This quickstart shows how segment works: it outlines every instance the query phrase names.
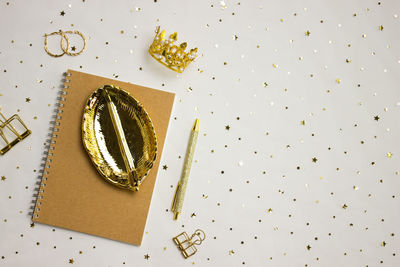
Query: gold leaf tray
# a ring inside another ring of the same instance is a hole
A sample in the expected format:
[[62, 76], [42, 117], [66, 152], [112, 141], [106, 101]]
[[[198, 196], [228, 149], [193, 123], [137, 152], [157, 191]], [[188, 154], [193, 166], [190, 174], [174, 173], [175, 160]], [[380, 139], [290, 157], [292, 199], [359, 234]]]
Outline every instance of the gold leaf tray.
[[124, 163], [124, 159], [119, 148], [119, 144], [107, 103], [104, 92], [106, 91], [110, 97], [111, 101], [115, 106], [118, 114], [129, 150], [134, 160], [136, 175], [135, 179], [138, 181], [137, 191], [139, 185], [148, 174], [156, 158], [157, 152], [157, 142], [153, 124], [149, 116], [141, 104], [127, 92], [122, 89], [112, 85], [105, 85], [92, 93], [88, 99], [83, 112], [82, 135], [83, 144], [89, 155], [93, 163], [104, 179], [114, 185], [126, 189], [135, 190], [129, 180], [128, 173]]

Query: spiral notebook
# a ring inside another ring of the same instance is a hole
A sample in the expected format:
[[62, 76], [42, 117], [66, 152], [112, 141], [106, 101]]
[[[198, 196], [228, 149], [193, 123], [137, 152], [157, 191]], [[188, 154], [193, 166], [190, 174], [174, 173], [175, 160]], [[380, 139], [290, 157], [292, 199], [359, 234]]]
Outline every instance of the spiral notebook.
[[[137, 245], [141, 244], [151, 199], [168, 126], [175, 94], [84, 73], [71, 70], [68, 70], [59, 101], [56, 117], [49, 142], [48, 152], [45, 161], [37, 194], [37, 198], [33, 213], [33, 221], [54, 226], [60, 227]], [[144, 106], [153, 122], [157, 138], [158, 148], [157, 158], [149, 174], [143, 182], [138, 192], [134, 192], [112, 186], [103, 179], [95, 168], [83, 146], [81, 136], [82, 114], [84, 106], [90, 94], [97, 89], [106, 84], [112, 84], [126, 90]]]

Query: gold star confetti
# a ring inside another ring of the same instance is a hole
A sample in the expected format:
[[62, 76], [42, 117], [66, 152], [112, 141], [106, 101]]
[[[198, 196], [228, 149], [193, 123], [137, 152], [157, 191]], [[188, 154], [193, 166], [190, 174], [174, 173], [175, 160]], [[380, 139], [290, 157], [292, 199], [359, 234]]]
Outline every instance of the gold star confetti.
[[346, 59], [346, 63], [351, 63], [351, 60], [350, 59]]
[[381, 241], [381, 246], [385, 247], [387, 243], [384, 241], [382, 243]]
[[72, 264], [74, 263], [74, 259], [72, 257], [70, 260], [69, 258], [69, 263]]
[[340, 84], [341, 83], [341, 79], [339, 78], [337, 78], [336, 81], [337, 84]]
[[267, 87], [268, 85], [267, 81], [266, 83], [265, 81], [263, 84], [264, 87]]
[[4, 181], [6, 180], [6, 177], [5, 176], [1, 176], [1, 180]]
[[393, 154], [390, 152], [388, 152], [387, 155], [388, 158], [391, 158]]
[[343, 204], [342, 208], [345, 209], [348, 207], [346, 204]]
[[25, 101], [28, 103], [32, 100], [28, 97], [28, 99], [27, 97]]
[[380, 25], [379, 28], [380, 31], [383, 31], [384, 28], [383, 25]]
[[71, 49], [72, 51], [76, 51], [76, 47], [74, 46], [72, 46]]
[[279, 65], [273, 64], [272, 63], [273, 68], [277, 68], [278, 66]]
[[374, 120], [377, 121], [381, 118], [377, 115], [375, 117], [374, 115]]
[[301, 126], [302, 125], [305, 125], [306, 124], [305, 120], [304, 120], [300, 121]]
[[64, 16], [65, 14], [64, 10], [63, 12], [62, 10], [60, 13], [61, 16]]
[[150, 257], [149, 254], [145, 254], [144, 257], [144, 259], [149, 260]]
[[229, 250], [229, 255], [233, 255], [235, 253], [234, 250]]
[[312, 160], [312, 162], [316, 163], [318, 160], [316, 157], [313, 157]]
[[358, 187], [354, 185], [353, 187], [354, 188], [352, 189], [357, 191], [359, 188]]
[[310, 36], [310, 31], [307, 30], [305, 33], [306, 36]]
[[309, 246], [308, 244], [306, 247], [307, 250], [310, 250], [311, 248], [310, 244]]
[[167, 165], [163, 165], [163, 170], [167, 170], [168, 168], [168, 166]]
[[270, 208], [266, 211], [269, 213], [272, 213], [273, 212], [272, 208]]
[[229, 131], [230, 130], [230, 126], [228, 124], [227, 126], [226, 124], [225, 129]]

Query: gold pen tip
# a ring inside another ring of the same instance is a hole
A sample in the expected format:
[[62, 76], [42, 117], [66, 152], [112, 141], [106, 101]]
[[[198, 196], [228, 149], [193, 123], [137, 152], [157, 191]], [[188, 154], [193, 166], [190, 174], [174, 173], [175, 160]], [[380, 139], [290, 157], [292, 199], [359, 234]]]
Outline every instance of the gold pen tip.
[[197, 117], [196, 119], [193, 126], [192, 130], [194, 131], [198, 131], [199, 129], [199, 120]]
[[179, 213], [180, 212], [174, 212], [174, 218], [172, 219], [177, 220], [178, 219]]

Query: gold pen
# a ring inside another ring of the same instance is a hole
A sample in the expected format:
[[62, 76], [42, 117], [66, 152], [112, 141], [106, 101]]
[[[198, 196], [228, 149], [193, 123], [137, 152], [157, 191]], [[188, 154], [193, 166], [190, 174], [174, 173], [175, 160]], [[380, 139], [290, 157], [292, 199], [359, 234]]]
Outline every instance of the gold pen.
[[106, 96], [106, 103], [112, 122], [117, 138], [119, 147], [124, 163], [127, 172], [130, 185], [135, 191], [139, 191], [139, 185], [137, 179], [136, 170], [133, 157], [128, 146], [119, 116], [116, 107], [112, 101], [109, 93], [107, 89], [105, 89], [104, 92]]
[[176, 188], [175, 193], [172, 204], [171, 211], [174, 212], [174, 220], [177, 220], [179, 215], [181, 212], [182, 208], [188, 180], [193, 159], [193, 157], [198, 136], [199, 128], [199, 121], [200, 120], [196, 119], [192, 129], [187, 149], [186, 154], [185, 160], [181, 177], [178, 183]]

